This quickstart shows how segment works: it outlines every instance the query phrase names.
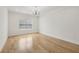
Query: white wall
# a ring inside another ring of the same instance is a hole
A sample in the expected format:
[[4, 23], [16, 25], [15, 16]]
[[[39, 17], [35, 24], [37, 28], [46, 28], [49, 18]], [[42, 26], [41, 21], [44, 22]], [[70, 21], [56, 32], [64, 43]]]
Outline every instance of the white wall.
[[39, 32], [39, 16], [33, 16], [33, 32]]
[[69, 41], [73, 43], [79, 44], [79, 7], [58, 7], [58, 9], [49, 11], [48, 13], [40, 17], [40, 32], [49, 36], [56, 37], [64, 40]]
[[2, 49], [8, 37], [8, 10], [6, 8], [2, 7], [0, 7], [0, 48]]
[[[34, 16], [27, 14], [20, 13], [16, 12], [9, 11], [9, 31], [8, 29], [9, 33], [9, 36], [16, 35], [25, 34], [33, 32], [37, 32], [37, 25], [36, 27], [37, 23], [37, 22]], [[21, 19], [25, 20], [24, 19], [28, 20], [29, 19], [30, 20], [31, 18], [33, 25], [32, 29], [28, 30], [29, 29], [23, 30], [19, 29], [19, 20], [23, 20]]]

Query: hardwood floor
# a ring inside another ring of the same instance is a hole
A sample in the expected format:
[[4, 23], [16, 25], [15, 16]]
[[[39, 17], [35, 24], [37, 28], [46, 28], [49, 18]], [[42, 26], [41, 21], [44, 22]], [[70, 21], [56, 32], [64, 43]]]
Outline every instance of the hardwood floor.
[[17, 36], [9, 37], [2, 51], [2, 53], [22, 53], [20, 52], [24, 53], [28, 52], [29, 53], [70, 53], [79, 52], [79, 45], [78, 45], [64, 41], [59, 39], [46, 36], [42, 34], [36, 33], [32, 33], [34, 34], [22, 35]]

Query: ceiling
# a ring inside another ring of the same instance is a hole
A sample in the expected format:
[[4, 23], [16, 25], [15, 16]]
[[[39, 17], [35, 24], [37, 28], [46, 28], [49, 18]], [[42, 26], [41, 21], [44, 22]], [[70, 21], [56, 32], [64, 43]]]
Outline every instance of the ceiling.
[[[9, 6], [7, 7], [9, 11], [13, 11], [23, 13], [29, 14], [33, 14], [35, 9], [35, 7], [33, 6]], [[55, 9], [57, 7], [53, 6], [54, 7], [50, 6], [37, 6], [38, 10], [39, 10], [40, 14], [43, 14], [50, 11], [51, 9]]]

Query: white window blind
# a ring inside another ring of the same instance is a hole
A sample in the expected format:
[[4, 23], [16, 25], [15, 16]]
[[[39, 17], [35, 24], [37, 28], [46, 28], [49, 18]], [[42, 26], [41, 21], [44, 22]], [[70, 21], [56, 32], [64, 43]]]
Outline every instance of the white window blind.
[[22, 29], [32, 29], [32, 20], [28, 20], [24, 19], [25, 20], [20, 20], [19, 23], [19, 28]]

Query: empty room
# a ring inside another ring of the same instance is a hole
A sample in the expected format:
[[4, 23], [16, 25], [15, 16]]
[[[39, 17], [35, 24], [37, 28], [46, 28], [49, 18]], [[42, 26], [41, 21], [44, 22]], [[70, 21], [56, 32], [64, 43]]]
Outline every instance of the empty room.
[[79, 7], [77, 6], [0, 6], [0, 52], [3, 53], [79, 53]]

